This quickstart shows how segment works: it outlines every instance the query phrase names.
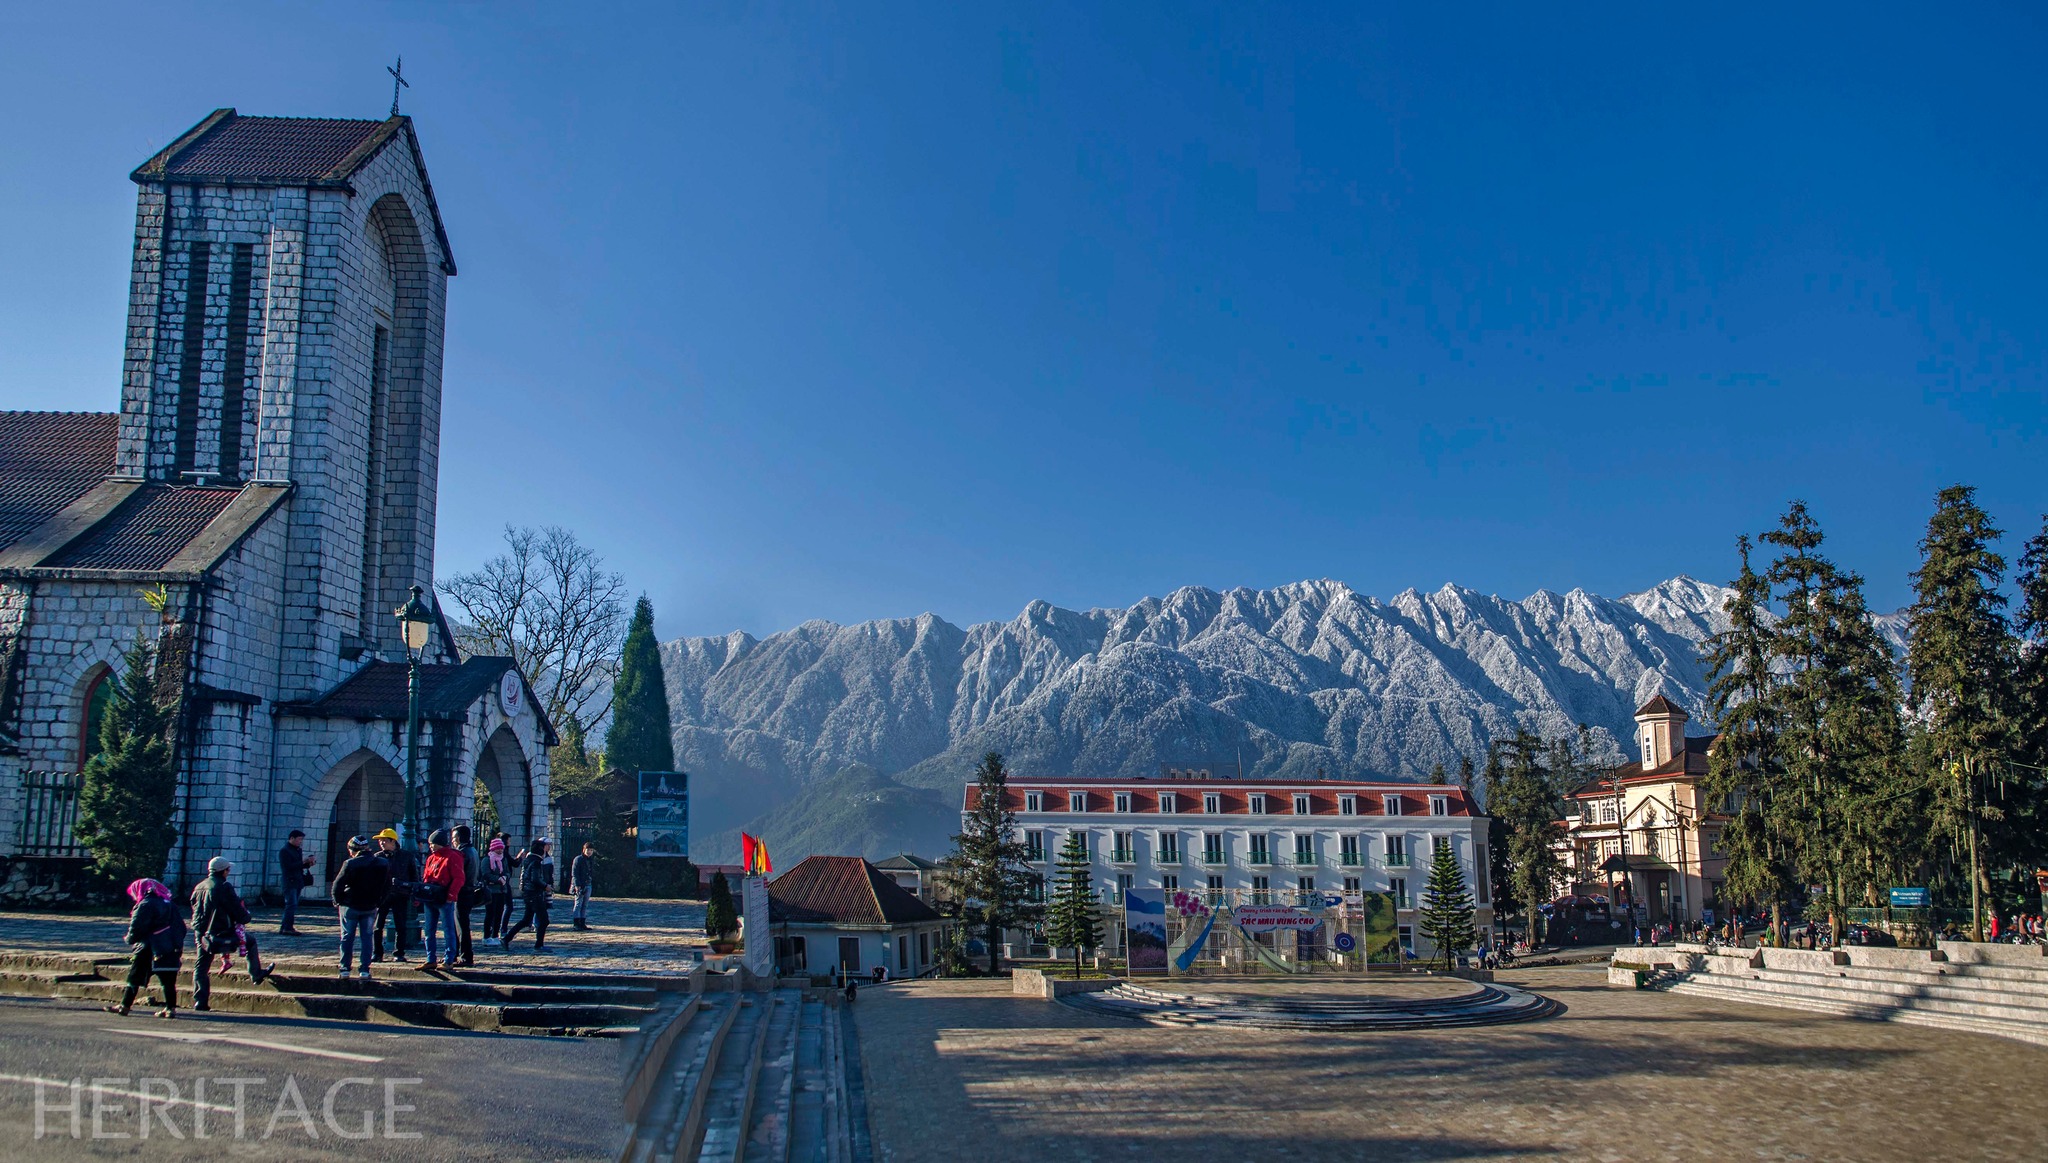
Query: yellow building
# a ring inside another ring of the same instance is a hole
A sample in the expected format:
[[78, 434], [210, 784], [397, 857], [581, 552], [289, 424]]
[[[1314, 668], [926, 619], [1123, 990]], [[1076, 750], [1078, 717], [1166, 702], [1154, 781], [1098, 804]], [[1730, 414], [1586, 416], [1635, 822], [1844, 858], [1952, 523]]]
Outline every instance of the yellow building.
[[1563, 853], [1575, 894], [1607, 896], [1621, 907], [1638, 906], [1648, 922], [1721, 921], [1726, 915], [1720, 894], [1726, 864], [1720, 837], [1729, 815], [1708, 805], [1702, 786], [1715, 736], [1686, 736], [1687, 712], [1660, 694], [1635, 713], [1640, 758], [1589, 781], [1567, 797]]

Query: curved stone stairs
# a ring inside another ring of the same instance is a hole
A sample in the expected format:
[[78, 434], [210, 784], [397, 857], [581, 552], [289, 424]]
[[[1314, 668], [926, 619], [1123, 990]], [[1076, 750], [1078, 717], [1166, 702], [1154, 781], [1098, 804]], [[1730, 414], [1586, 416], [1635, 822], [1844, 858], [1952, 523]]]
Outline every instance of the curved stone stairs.
[[1359, 997], [1222, 997], [1189, 993], [1175, 993], [1126, 982], [1109, 990], [1062, 995], [1059, 1002], [1086, 1011], [1165, 1025], [1219, 1025], [1275, 1029], [1402, 1030], [1469, 1027], [1528, 1021], [1551, 1016], [1563, 1009], [1557, 1001], [1508, 985], [1482, 984], [1455, 996], [1435, 998]]

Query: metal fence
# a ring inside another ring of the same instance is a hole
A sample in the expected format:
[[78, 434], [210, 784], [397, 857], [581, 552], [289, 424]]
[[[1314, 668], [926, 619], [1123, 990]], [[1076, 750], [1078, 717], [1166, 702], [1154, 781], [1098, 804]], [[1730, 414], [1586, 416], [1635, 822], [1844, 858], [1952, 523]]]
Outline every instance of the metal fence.
[[83, 857], [89, 854], [77, 841], [76, 829], [82, 775], [78, 773], [48, 772], [28, 772], [23, 775], [23, 797], [17, 848], [22, 855], [52, 857]]

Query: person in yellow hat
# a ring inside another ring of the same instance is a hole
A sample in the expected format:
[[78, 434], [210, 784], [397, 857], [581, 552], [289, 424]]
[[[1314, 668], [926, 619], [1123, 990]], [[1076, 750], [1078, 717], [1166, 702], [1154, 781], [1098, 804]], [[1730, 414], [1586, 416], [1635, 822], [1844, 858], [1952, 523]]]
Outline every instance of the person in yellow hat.
[[400, 963], [409, 961], [406, 952], [412, 929], [412, 895], [420, 878], [417, 856], [401, 847], [399, 835], [393, 828], [388, 827], [375, 835], [382, 858], [390, 869], [392, 880], [391, 888], [377, 910], [374, 932], [374, 961], [385, 961], [385, 929], [387, 920], [391, 921], [393, 958]]

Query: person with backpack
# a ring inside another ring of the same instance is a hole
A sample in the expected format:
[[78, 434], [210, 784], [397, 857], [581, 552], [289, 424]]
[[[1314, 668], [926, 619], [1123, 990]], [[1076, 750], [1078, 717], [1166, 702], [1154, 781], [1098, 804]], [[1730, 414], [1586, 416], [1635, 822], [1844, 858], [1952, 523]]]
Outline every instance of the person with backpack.
[[358, 836], [348, 842], [349, 858], [343, 863], [330, 887], [341, 928], [339, 951], [339, 977], [346, 978], [351, 974], [353, 949], [359, 944], [361, 961], [358, 975], [361, 980], [370, 980], [375, 920], [391, 889], [391, 874], [388, 864], [374, 851], [369, 838]]
[[473, 909], [483, 900], [482, 863], [472, 842], [470, 826], [458, 825], [452, 831], [455, 851], [462, 856], [464, 880], [456, 905], [456, 916], [459, 933], [459, 963], [464, 966], [473, 966], [472, 927]]
[[133, 952], [121, 1003], [104, 1005], [105, 1011], [125, 1017], [152, 974], [156, 975], [163, 994], [163, 1007], [155, 1016], [166, 1019], [175, 1019], [177, 1006], [177, 980], [187, 928], [168, 888], [156, 880], [146, 878], [133, 881], [126, 890], [133, 904], [125, 937]]
[[[450, 846], [448, 832], [436, 830], [429, 837], [430, 852], [424, 864], [415, 896], [423, 909], [427, 955], [425, 966], [433, 969], [438, 959], [443, 969], [453, 969], [459, 956], [459, 940], [456, 930], [455, 917], [459, 895], [464, 886], [464, 864], [461, 854]], [[440, 957], [437, 936], [445, 938], [448, 947], [445, 957]]]
[[238, 950], [247, 952], [246, 965], [251, 984], [260, 983], [270, 975], [261, 965], [254, 936], [246, 932], [252, 916], [228, 878], [232, 864], [223, 856], [215, 856], [208, 863], [208, 877], [195, 887], [191, 896], [192, 928], [199, 955], [194, 974], [193, 1009], [203, 1012], [210, 1010], [211, 966], [214, 955], [229, 957]]
[[376, 961], [384, 961], [386, 956], [385, 927], [390, 922], [392, 933], [391, 944], [396, 962], [407, 962], [406, 950], [411, 929], [411, 897], [419, 878], [418, 863], [413, 853], [404, 849], [394, 828], [387, 827], [376, 835], [375, 839], [380, 849], [380, 855], [390, 869], [392, 884], [384, 901], [378, 906], [374, 931]]
[[545, 937], [549, 921], [549, 905], [553, 892], [554, 864], [549, 854], [550, 844], [545, 838], [536, 838], [517, 862], [517, 887], [525, 910], [523, 916], [506, 930], [500, 939], [501, 948], [509, 953], [512, 939], [530, 922], [534, 927], [536, 952], [546, 952]]

